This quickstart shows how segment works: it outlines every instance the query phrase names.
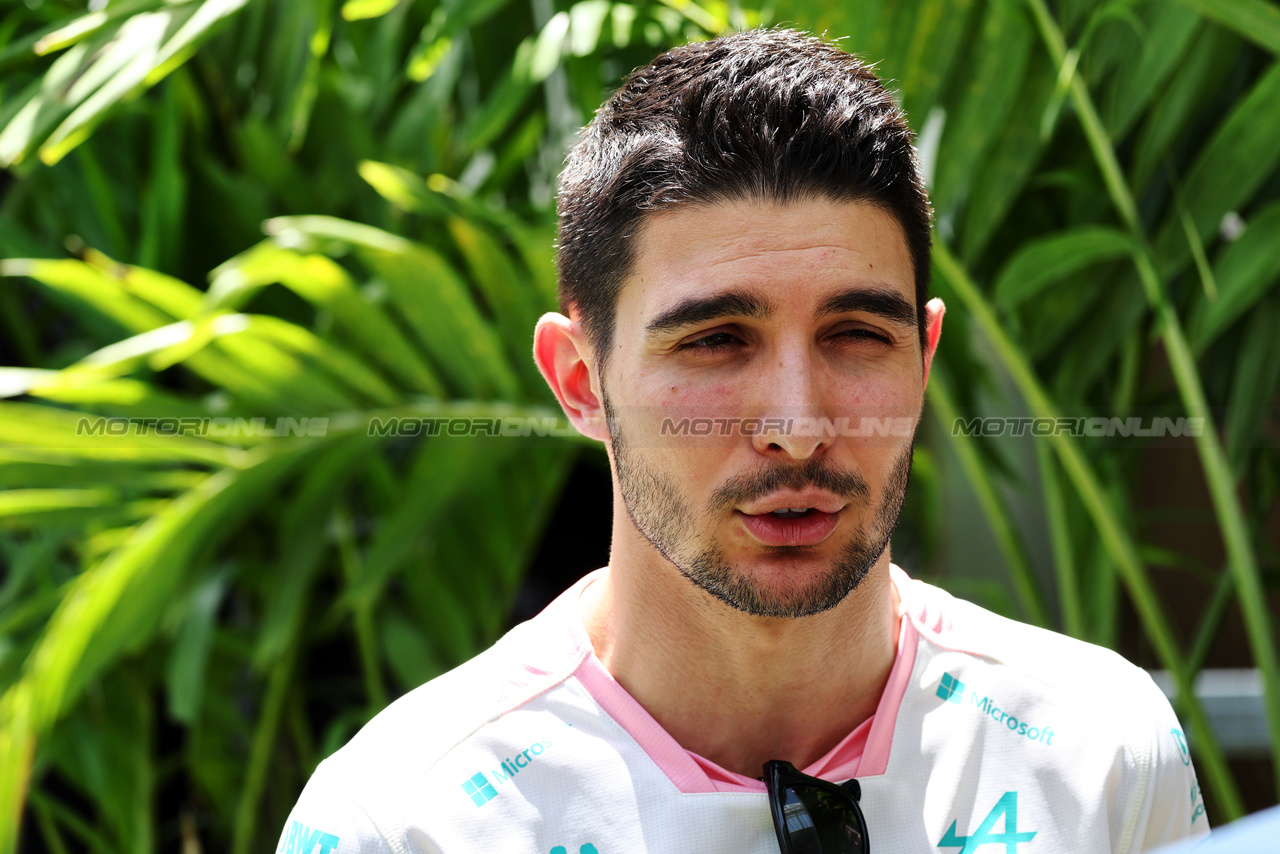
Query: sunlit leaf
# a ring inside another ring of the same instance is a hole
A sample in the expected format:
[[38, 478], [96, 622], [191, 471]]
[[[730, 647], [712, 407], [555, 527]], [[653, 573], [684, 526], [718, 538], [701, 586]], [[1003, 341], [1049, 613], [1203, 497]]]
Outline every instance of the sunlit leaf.
[[[411, 389], [434, 396], [444, 396], [444, 387], [413, 346], [381, 310], [358, 291], [351, 277], [340, 265], [321, 255], [304, 255], [267, 242], [218, 268], [208, 296], [207, 311], [219, 306], [237, 304], [254, 291], [268, 284], [279, 282], [309, 301], [332, 312], [337, 325], [368, 358], [378, 362], [391, 375]], [[280, 221], [276, 224], [278, 244], [306, 239], [306, 229], [313, 222], [305, 217], [294, 221]], [[336, 237], [348, 233], [360, 235], [366, 233], [352, 224], [344, 224], [337, 230]], [[404, 248], [408, 242], [398, 239], [388, 244], [392, 252]]]
[[9, 519], [55, 514], [61, 518], [69, 510], [89, 510], [113, 506], [118, 500], [118, 494], [110, 490], [102, 489], [10, 489], [0, 494], [0, 518]]
[[175, 10], [138, 15], [128, 20], [110, 46], [95, 62], [112, 63], [119, 56], [129, 59], [92, 91], [80, 93], [79, 104], [40, 147], [40, 158], [52, 165], [87, 137], [93, 126], [104, 118], [107, 110], [139, 86], [152, 86], [185, 60], [196, 43], [209, 35], [209, 30], [222, 19], [238, 11], [248, 0], [206, 0], [197, 7], [179, 7]]
[[142, 332], [167, 324], [169, 316], [145, 304], [122, 290], [118, 283], [102, 271], [80, 261], [68, 260], [46, 260], [10, 259], [0, 262], [0, 276], [26, 276], [88, 305], [132, 332]]
[[399, 0], [348, 0], [342, 6], [341, 13], [344, 20], [351, 21], [363, 20], [381, 17], [395, 8]]
[[530, 386], [538, 382], [533, 363], [528, 355], [532, 345], [532, 331], [539, 316], [553, 306], [538, 299], [538, 293], [528, 286], [527, 274], [515, 264], [508, 252], [485, 230], [467, 219], [455, 217], [448, 220], [449, 230], [468, 263], [472, 277], [496, 317], [499, 336], [509, 360], [526, 379]]
[[22, 100], [6, 106], [6, 110], [16, 108], [0, 133], [0, 165], [10, 166], [19, 163], [46, 137], [49, 132], [71, 109], [65, 93], [82, 72], [83, 65], [92, 55], [91, 45], [83, 43], [75, 46], [55, 60], [42, 80], [28, 87]]
[[176, 319], [189, 319], [198, 312], [204, 296], [200, 291], [184, 282], [146, 267], [120, 264], [93, 249], [87, 249], [84, 256], [85, 263], [118, 281], [120, 289], [160, 309]]
[[359, 165], [359, 174], [381, 195], [401, 210], [439, 216], [447, 215], [450, 209], [438, 193], [431, 192], [422, 178], [408, 171], [388, 164], [371, 161], [362, 161]]
[[325, 218], [313, 217], [274, 220], [271, 227], [279, 232], [295, 231], [309, 237], [340, 240], [355, 249], [386, 287], [397, 315], [415, 332], [418, 344], [433, 357], [433, 362], [463, 396], [489, 397], [497, 393], [509, 399], [517, 395], [518, 383], [504, 359], [493, 331], [480, 315], [457, 274], [442, 257], [427, 248], [373, 228]]
[[157, 430], [117, 432], [107, 419], [87, 417], [83, 414], [52, 407], [22, 403], [0, 402], [0, 449], [29, 449], [34, 452], [56, 451], [75, 457], [81, 456], [95, 459], [210, 463], [217, 465], [238, 465], [240, 459], [237, 452], [209, 441], [180, 435], [168, 435]]

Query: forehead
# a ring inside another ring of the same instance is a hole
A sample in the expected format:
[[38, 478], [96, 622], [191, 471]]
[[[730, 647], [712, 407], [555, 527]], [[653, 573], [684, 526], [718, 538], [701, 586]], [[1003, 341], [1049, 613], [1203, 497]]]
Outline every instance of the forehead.
[[860, 288], [897, 291], [915, 307], [914, 271], [904, 234], [895, 217], [874, 203], [808, 199], [784, 203], [745, 200], [681, 206], [649, 215], [640, 229], [632, 271], [619, 297], [619, 319], [643, 322], [675, 300], [732, 291], [750, 293], [777, 308], [801, 310], [818, 306], [834, 292]]

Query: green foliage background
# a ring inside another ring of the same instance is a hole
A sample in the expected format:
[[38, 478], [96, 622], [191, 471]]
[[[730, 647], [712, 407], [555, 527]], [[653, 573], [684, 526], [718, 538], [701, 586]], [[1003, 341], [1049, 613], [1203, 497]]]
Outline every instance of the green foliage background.
[[[925, 559], [936, 553], [956, 501], [977, 508], [998, 548], [1008, 610], [1024, 619], [1116, 647], [1132, 613], [1144, 648], [1171, 673], [1215, 819], [1239, 816], [1246, 802], [1189, 686], [1228, 622], [1244, 626], [1248, 663], [1263, 672], [1272, 745], [1280, 743], [1280, 686], [1269, 602], [1278, 556], [1264, 534], [1280, 488], [1274, 403], [1280, 374], [1280, 7], [1265, 0], [910, 0], [875, 2], [780, 0], [758, 7], [720, 0], [178, 0], [30, 1], [0, 7], [0, 354], [0, 685], [0, 847], [51, 851], [268, 850], [310, 770], [391, 699], [482, 649], [501, 633], [549, 509], [582, 442], [378, 439], [366, 429], [375, 418], [463, 414], [542, 418], [557, 411], [527, 357], [533, 320], [554, 305], [553, 181], [574, 134], [625, 72], [672, 45], [742, 27], [787, 22], [825, 33], [879, 63], [915, 123], [937, 213], [935, 289], [952, 308], [928, 397], [933, 423], [917, 455], [918, 539]], [[1193, 445], [1222, 559], [1210, 564], [1160, 548], [1137, 493], [1147, 443], [1038, 437], [1028, 465], [997, 440], [950, 435], [957, 416], [1006, 414], [1198, 417], [1210, 425]], [[85, 415], [329, 418], [323, 437], [77, 436]], [[1152, 575], [1170, 566], [1208, 592], [1191, 625], [1175, 621]], [[961, 496], [948, 499], [944, 460], [951, 460]]]

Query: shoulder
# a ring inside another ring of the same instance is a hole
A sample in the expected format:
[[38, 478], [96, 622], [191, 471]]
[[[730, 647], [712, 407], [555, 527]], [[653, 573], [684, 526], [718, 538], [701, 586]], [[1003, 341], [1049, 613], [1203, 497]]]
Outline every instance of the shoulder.
[[[299, 799], [282, 835], [280, 852], [294, 854], [290, 834], [297, 840], [296, 854], [312, 854], [327, 841], [332, 845], [321, 854], [402, 851], [406, 816], [420, 813], [446, 775], [449, 791], [462, 796], [456, 766], [478, 761], [472, 755], [488, 751], [491, 733], [501, 733], [505, 720], [518, 715], [538, 698], [551, 694], [572, 676], [588, 653], [564, 623], [564, 601], [558, 600], [538, 617], [514, 628], [485, 652], [399, 698], [376, 716], [347, 743], [319, 765]], [[309, 838], [321, 833], [308, 848]]]
[[384, 758], [411, 759], [418, 768], [428, 767], [486, 725], [519, 708], [569, 678], [580, 664], [587, 652], [567, 642], [557, 646], [553, 626], [544, 625], [549, 614], [515, 627], [485, 652], [397, 699], [372, 720], [330, 759], [348, 769], [370, 764], [384, 765]]
[[1120, 730], [1128, 732], [1134, 723], [1140, 731], [1149, 731], [1152, 713], [1168, 710], [1168, 702], [1147, 672], [1112, 650], [1039, 627], [1003, 617], [921, 581], [901, 577], [899, 588], [903, 595], [904, 618], [910, 619], [921, 639], [938, 653], [953, 653], [970, 658], [1003, 679], [1013, 679], [1035, 693], [1093, 710]]
[[1183, 730], [1168, 701], [1148, 673], [1109, 649], [1002, 617], [923, 582], [911, 580], [899, 572], [894, 574], [903, 604], [903, 615], [919, 635], [916, 674], [927, 712], [941, 703], [955, 712], [943, 714], [948, 722], [969, 726], [984, 753], [1031, 767], [1043, 786], [1053, 786], [1082, 800], [1091, 792], [1108, 794], [1095, 805], [1113, 829], [1113, 851], [1138, 851], [1166, 841], [1208, 832], [1203, 805]]

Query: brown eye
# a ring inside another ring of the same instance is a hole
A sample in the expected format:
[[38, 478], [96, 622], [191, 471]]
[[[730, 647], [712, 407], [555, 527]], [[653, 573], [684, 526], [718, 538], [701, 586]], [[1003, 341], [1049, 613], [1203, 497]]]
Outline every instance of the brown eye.
[[892, 343], [890, 339], [882, 333], [869, 329], [861, 327], [854, 327], [839, 331], [835, 337], [856, 341], [863, 341], [879, 343]]
[[739, 339], [727, 332], [714, 332], [681, 345], [681, 349], [706, 350], [717, 350], [729, 347], [739, 343]]

